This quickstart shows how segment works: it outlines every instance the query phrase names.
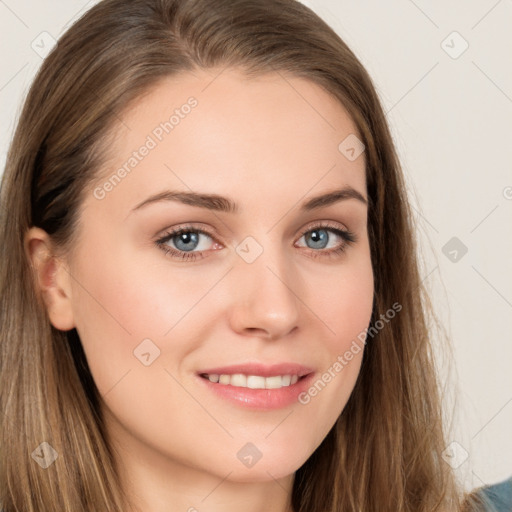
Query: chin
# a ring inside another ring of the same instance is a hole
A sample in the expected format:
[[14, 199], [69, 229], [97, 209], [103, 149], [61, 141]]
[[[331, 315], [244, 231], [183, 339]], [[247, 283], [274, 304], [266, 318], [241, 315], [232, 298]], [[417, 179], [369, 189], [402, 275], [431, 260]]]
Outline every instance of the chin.
[[282, 479], [294, 474], [304, 463], [310, 455], [301, 458], [297, 458], [297, 454], [290, 453], [287, 459], [284, 455], [279, 458], [275, 456], [271, 456], [263, 454], [260, 460], [255, 463], [252, 467], [245, 467], [243, 463], [238, 463], [233, 466], [223, 468], [224, 474], [231, 472], [227, 480], [235, 482], [245, 483], [266, 482]]

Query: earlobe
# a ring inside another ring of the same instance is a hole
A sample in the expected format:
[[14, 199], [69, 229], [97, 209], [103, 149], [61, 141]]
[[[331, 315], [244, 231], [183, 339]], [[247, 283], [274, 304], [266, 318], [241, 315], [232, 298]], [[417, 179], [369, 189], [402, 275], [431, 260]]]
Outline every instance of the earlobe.
[[69, 272], [64, 261], [56, 255], [53, 245], [48, 234], [43, 230], [37, 227], [31, 227], [25, 235], [25, 248], [28, 260], [33, 270], [34, 284], [37, 293], [41, 294], [49, 316], [50, 321], [55, 328], [65, 331], [75, 327], [71, 296], [71, 280]]

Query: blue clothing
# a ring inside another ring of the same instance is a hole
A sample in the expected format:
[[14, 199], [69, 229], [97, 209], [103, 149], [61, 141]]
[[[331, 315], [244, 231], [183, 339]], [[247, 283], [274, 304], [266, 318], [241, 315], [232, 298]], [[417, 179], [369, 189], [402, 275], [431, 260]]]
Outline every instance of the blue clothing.
[[512, 512], [512, 476], [510, 478], [499, 483], [485, 486], [478, 489], [478, 494], [486, 499], [487, 508], [485, 512]]

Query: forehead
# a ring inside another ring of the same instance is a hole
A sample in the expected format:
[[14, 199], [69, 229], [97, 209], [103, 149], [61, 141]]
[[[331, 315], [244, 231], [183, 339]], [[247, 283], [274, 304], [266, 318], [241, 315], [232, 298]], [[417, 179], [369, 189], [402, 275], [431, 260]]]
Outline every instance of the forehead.
[[[239, 197], [241, 202], [254, 203], [267, 199], [299, 199], [308, 193], [349, 184], [365, 193], [365, 168], [364, 153], [355, 159], [348, 159], [343, 150], [346, 138], [360, 137], [351, 118], [341, 103], [311, 81], [276, 72], [249, 78], [237, 69], [187, 72], [162, 80], [134, 102], [121, 116], [113, 131], [114, 142], [109, 149], [110, 157], [98, 183], [103, 184], [117, 173], [109, 188], [108, 199], [134, 204], [165, 185], [172, 189], [197, 190]], [[266, 190], [266, 197], [256, 194]]]

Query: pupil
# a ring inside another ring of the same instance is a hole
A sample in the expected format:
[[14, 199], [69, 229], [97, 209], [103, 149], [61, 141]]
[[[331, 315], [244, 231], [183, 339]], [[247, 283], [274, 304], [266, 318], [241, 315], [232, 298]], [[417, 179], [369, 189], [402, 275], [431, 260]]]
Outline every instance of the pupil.
[[[192, 249], [195, 247], [188, 246], [187, 248], [187, 244], [190, 244], [192, 241], [192, 244], [197, 243], [198, 239], [198, 235], [196, 233], [190, 232], [184, 232], [177, 236], [178, 240], [177, 239], [176, 245], [180, 250], [184, 250], [187, 251]], [[185, 247], [180, 247], [183, 243]]]
[[315, 248], [324, 248], [328, 240], [328, 236], [327, 235], [326, 230], [312, 230], [309, 237], [315, 245], [314, 249]]

